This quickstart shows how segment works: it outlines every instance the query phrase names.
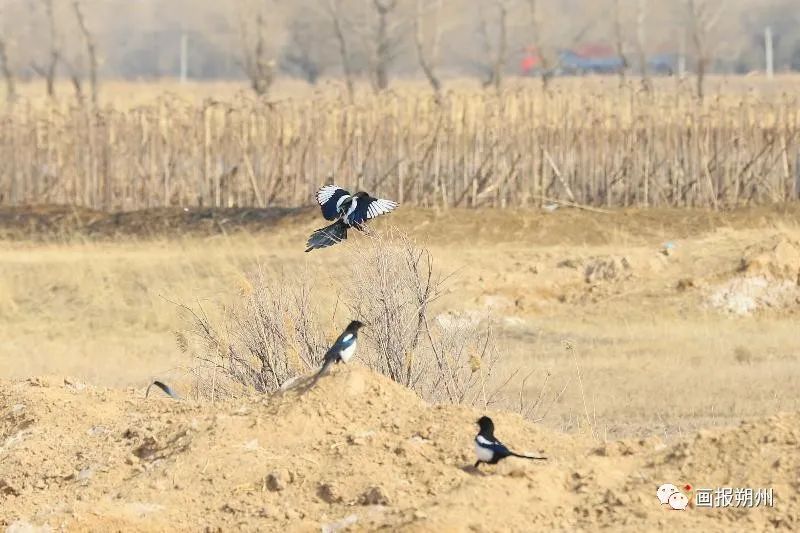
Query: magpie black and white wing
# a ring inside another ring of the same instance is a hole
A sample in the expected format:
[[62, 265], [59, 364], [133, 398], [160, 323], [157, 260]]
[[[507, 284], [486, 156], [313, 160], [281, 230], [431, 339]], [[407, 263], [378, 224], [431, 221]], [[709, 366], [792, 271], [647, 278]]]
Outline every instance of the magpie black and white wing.
[[397, 208], [399, 204], [391, 200], [376, 198], [369, 196], [357, 199], [356, 209], [349, 218], [352, 225], [361, 225], [367, 220], [375, 218], [379, 216], [390, 212]]
[[353, 344], [355, 340], [355, 336], [350, 331], [344, 331], [336, 340], [325, 355], [325, 359], [332, 357], [338, 356], [338, 354]]
[[316, 201], [320, 204], [324, 218], [328, 220], [334, 220], [339, 217], [338, 208], [339, 202], [343, 197], [351, 195], [349, 192], [336, 185], [325, 185], [318, 190], [316, 194]]
[[495, 456], [500, 458], [509, 456], [511, 453], [509, 449], [504, 445], [500, 442], [495, 440], [490, 440], [486, 438], [479, 434], [476, 438], [477, 443], [482, 447], [492, 451]]

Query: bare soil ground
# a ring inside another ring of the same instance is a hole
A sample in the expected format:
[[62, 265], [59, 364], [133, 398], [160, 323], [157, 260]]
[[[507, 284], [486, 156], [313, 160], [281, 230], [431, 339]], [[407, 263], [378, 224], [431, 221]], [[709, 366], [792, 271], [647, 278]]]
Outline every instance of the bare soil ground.
[[[253, 398], [214, 406], [144, 397], [140, 391], [123, 391], [52, 378], [40, 378], [0, 384], [3, 468], [0, 480], [2, 523], [12, 531], [31, 531], [33, 526], [70, 530], [173, 531], [221, 530], [326, 531], [479, 531], [592, 530], [639, 531], [656, 529], [713, 531], [782, 529], [797, 530], [800, 420], [796, 414], [772, 416], [724, 430], [704, 431], [666, 447], [659, 437], [598, 443], [584, 435], [566, 435], [527, 423], [515, 415], [496, 415], [499, 436], [522, 451], [548, 454], [547, 463], [510, 459], [499, 465], [472, 470], [471, 438], [479, 411], [461, 407], [432, 408], [395, 383], [357, 367], [339, 370], [305, 394], [293, 390], [267, 398]], [[774, 488], [774, 508], [672, 510], [660, 505], [654, 493], [663, 482], [700, 487], [739, 485]]]
[[[535, 396], [549, 372], [549, 387], [566, 390], [539, 424], [531, 424], [512, 414], [494, 413], [500, 437], [524, 451], [545, 453], [552, 459], [545, 465], [512, 460], [481, 475], [467, 470], [478, 409], [426, 406], [411, 393], [354, 365], [321, 382], [317, 389], [215, 404], [143, 397], [143, 387], [156, 376], [187, 392], [186, 368], [193, 363], [175, 344], [174, 332], [185, 327], [173, 302], [201, 302], [209, 309], [238, 297], [245, 275], [258, 265], [275, 272], [303, 269], [318, 280], [319, 306], [333, 310], [337, 297], [327, 282], [342, 266], [344, 248], [303, 254], [306, 235], [322, 223], [314, 210], [157, 210], [117, 215], [58, 207], [0, 210], [0, 483], [0, 522], [18, 532], [44, 525], [71, 530], [191, 530], [221, 528], [319, 530], [322, 526], [398, 530], [663, 529], [690, 528], [702, 530], [797, 528], [800, 364], [800, 207], [793, 205], [722, 212], [657, 210], [600, 213], [575, 210], [445, 211], [402, 209], [374, 226], [379, 232], [394, 224], [430, 250], [439, 271], [454, 274], [436, 312], [457, 318], [490, 311], [498, 322], [506, 372], [519, 366], [534, 372], [528, 395]], [[669, 511], [658, 506], [654, 488], [665, 482], [696, 487], [774, 487], [775, 509]], [[564, 351], [563, 340], [575, 346], [584, 393], [578, 387], [575, 361]], [[348, 318], [331, 314], [331, 335]], [[366, 237], [353, 236], [347, 244], [355, 247]]]

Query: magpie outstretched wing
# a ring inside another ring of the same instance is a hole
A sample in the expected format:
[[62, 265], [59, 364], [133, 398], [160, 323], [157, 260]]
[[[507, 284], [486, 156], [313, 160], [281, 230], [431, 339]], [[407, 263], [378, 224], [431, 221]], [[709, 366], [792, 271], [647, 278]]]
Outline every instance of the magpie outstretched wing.
[[345, 196], [350, 196], [349, 192], [335, 185], [325, 185], [318, 190], [316, 194], [316, 199], [321, 207], [324, 218], [328, 220], [333, 220], [337, 219], [339, 215], [338, 210], [338, 203], [341, 198]]
[[353, 213], [349, 215], [348, 220], [350, 224], [355, 226], [362, 225], [365, 221], [393, 211], [399, 204], [391, 200], [375, 198], [367, 195], [357, 199], [356, 207]]

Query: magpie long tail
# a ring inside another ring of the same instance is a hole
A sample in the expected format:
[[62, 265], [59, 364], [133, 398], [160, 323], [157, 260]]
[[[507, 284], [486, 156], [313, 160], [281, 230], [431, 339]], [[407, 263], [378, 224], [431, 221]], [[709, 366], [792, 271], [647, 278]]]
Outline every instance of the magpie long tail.
[[308, 252], [312, 250], [328, 247], [347, 239], [347, 231], [348, 227], [341, 219], [328, 226], [315, 230], [310, 236], [307, 243], [308, 248], [304, 251]]
[[334, 359], [330, 358], [326, 358], [322, 366], [318, 372], [317, 372], [312, 380], [309, 385], [309, 388], [314, 386], [317, 382], [323, 375], [329, 371], [330, 367], [333, 363]]
[[177, 400], [181, 398], [167, 385], [160, 381], [154, 381], [147, 387], [145, 397], [147, 398], [149, 394], [149, 391], [152, 386], [155, 386], [159, 388], [166, 394], [172, 398]]
[[511, 455], [515, 457], [533, 460], [547, 460], [547, 457], [531, 456], [520, 454], [514, 452], [510, 452]]

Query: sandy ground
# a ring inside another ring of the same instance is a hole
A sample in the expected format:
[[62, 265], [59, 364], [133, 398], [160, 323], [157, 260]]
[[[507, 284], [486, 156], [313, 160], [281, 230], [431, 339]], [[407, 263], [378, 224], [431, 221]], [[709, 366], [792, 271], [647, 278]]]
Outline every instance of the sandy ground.
[[[478, 411], [461, 407], [430, 407], [397, 384], [354, 365], [324, 378], [312, 390], [210, 405], [151, 398], [146, 401], [140, 391], [121, 391], [48, 377], [0, 384], [3, 467], [0, 483], [2, 519], [9, 531], [41, 531], [33, 526], [70, 530], [179, 531], [217, 530], [332, 531], [529, 531], [534, 529], [642, 531], [656, 529], [718, 531], [798, 528], [799, 419], [796, 414], [773, 416], [725, 430], [704, 431], [667, 447], [659, 437], [599, 443], [583, 435], [569, 436], [527, 423], [514, 415], [496, 414], [497, 436], [524, 452], [548, 455], [547, 463], [510, 459], [498, 465], [472, 470], [471, 440]], [[696, 489], [727, 486], [772, 487], [774, 507], [673, 510], [657, 502], [656, 488], [664, 482]]]
[[[155, 376], [183, 386], [191, 360], [175, 346], [175, 333], [185, 327], [175, 302], [214, 305], [236, 299], [245, 276], [258, 265], [275, 272], [304, 270], [319, 280], [319, 307], [332, 309], [336, 298], [327, 281], [343, 266], [337, 249], [303, 254], [305, 235], [320, 224], [312, 210], [263, 217], [257, 213], [151, 213], [115, 218], [96, 213], [45, 214], [34, 224], [29, 212], [1, 213], [0, 289], [0, 520], [20, 532], [30, 525], [85, 529], [191, 530], [220, 528], [317, 530], [324, 525], [415, 530], [641, 529], [690, 527], [705, 530], [796, 528], [798, 477], [800, 346], [797, 325], [800, 297], [800, 209], [793, 206], [720, 213], [701, 211], [554, 212], [401, 210], [375, 228], [381, 232], [393, 223], [429, 249], [440, 272], [451, 273], [448, 295], [437, 303], [437, 313], [492, 313], [498, 324], [505, 373], [519, 367], [533, 372], [527, 395], [536, 396], [547, 374], [550, 391], [565, 390], [537, 425], [497, 412], [498, 436], [522, 449], [551, 456], [546, 466], [513, 460], [480, 476], [467, 470], [478, 411], [464, 407], [428, 407], [407, 391], [361, 369], [338, 373], [304, 396], [296, 392], [214, 405], [143, 398], [143, 387]], [[659, 507], [654, 488], [664, 482], [691, 486], [774, 487], [775, 509], [668, 511]], [[565, 352], [564, 340], [575, 346], [575, 360]], [[330, 330], [347, 320], [338, 315]]]

